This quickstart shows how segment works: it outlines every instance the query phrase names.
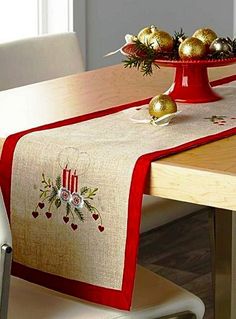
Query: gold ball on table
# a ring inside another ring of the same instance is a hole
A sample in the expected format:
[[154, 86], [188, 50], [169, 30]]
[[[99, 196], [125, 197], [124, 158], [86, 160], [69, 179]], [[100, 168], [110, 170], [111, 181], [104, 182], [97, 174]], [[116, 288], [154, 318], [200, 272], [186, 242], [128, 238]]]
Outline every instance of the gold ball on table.
[[172, 36], [168, 33], [162, 30], [160, 30], [156, 27], [155, 26], [151, 26], [145, 28], [140, 31], [137, 37], [139, 41], [147, 45], [152, 44], [153, 49], [159, 52], [168, 52], [172, 50], [173, 48], [174, 42]]
[[164, 94], [160, 94], [152, 98], [152, 99], [149, 103], [149, 113], [152, 117], [159, 118], [165, 115], [177, 112], [177, 106], [174, 100], [168, 95]]
[[192, 37], [196, 38], [202, 41], [206, 46], [207, 50], [208, 50], [212, 42], [217, 38], [217, 34], [212, 30], [208, 28], [203, 28], [195, 31]]
[[206, 54], [206, 47], [204, 43], [200, 40], [196, 38], [192, 37], [184, 40], [180, 45], [178, 51], [179, 49], [179, 55], [182, 60], [195, 60], [202, 59]]

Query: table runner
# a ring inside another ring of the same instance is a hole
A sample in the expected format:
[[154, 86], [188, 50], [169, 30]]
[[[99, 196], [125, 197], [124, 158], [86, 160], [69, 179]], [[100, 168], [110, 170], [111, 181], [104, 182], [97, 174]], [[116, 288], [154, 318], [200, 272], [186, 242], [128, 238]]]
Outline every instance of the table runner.
[[13, 233], [14, 253], [13, 274], [53, 289], [98, 303], [126, 310], [130, 310], [135, 272], [143, 191], [150, 164], [153, 160], [222, 138], [234, 135], [236, 131], [236, 109], [235, 105], [236, 83], [236, 75], [214, 82], [213, 85], [227, 84], [218, 88], [219, 93], [224, 96], [224, 100], [207, 104], [188, 105], [178, 104], [182, 111], [168, 127], [158, 127], [147, 124], [143, 125], [130, 122], [128, 108], [144, 106], [149, 99], [74, 118], [43, 126], [9, 136], [5, 142], [0, 163], [1, 185]]

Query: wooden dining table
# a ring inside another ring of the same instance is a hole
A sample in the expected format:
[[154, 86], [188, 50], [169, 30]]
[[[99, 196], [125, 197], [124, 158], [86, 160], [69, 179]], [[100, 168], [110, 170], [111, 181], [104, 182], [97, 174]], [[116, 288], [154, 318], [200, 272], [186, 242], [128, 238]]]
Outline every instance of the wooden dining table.
[[[221, 140], [161, 159], [152, 163], [149, 177], [146, 186], [146, 193], [155, 196], [209, 206], [216, 209], [212, 216], [212, 245], [214, 258], [213, 267], [215, 299], [215, 319], [236, 319], [236, 195], [236, 136]], [[33, 127], [126, 103], [147, 98], [163, 92], [171, 85], [174, 70], [170, 68], [157, 69], [151, 77], [144, 77], [138, 71], [131, 69], [124, 69], [122, 65], [113, 66], [60, 78], [0, 92], [0, 149], [7, 135]], [[222, 68], [212, 68], [209, 73], [210, 79], [213, 80], [236, 74], [236, 65]], [[224, 105], [224, 100], [222, 100], [222, 108]]]

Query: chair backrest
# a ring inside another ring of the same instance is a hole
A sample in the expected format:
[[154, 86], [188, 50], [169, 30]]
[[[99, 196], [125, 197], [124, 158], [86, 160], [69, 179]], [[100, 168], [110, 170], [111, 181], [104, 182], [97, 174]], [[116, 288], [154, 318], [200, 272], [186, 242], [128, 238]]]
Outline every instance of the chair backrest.
[[47, 35], [0, 44], [0, 91], [21, 86], [52, 79], [77, 73], [84, 71], [84, 69], [81, 52], [77, 36], [73, 31], [68, 33]]
[[0, 189], [0, 319], [7, 319], [8, 301], [9, 292], [10, 276], [11, 267], [12, 249], [12, 239], [10, 227], [2, 195], [1, 188]]

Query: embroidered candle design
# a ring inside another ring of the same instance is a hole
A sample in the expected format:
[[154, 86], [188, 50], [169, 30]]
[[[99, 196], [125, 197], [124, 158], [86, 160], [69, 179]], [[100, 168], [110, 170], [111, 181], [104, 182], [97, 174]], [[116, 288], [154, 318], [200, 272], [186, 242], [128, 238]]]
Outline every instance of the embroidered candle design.
[[53, 214], [53, 208], [57, 210], [64, 210], [65, 213], [62, 217], [63, 222], [70, 225], [72, 230], [77, 230], [80, 222], [84, 222], [85, 219], [84, 214], [89, 213], [94, 220], [98, 222], [97, 229], [101, 232], [105, 231], [102, 221], [102, 217], [99, 211], [91, 202], [96, 197], [98, 189], [85, 186], [79, 188], [79, 177], [76, 170], [71, 174], [72, 170], [66, 165], [62, 171], [61, 176], [59, 175], [54, 182], [51, 178], [47, 178], [43, 172], [42, 176], [40, 194], [40, 202], [38, 202], [32, 214], [35, 219], [43, 212], [48, 219], [52, 218]]
[[78, 190], [78, 175], [76, 175], [76, 170], [75, 170], [73, 175], [71, 176], [70, 189], [71, 193], [75, 192], [73, 191], [77, 192]]
[[63, 187], [66, 188], [66, 186], [69, 190], [70, 183], [71, 169], [68, 169], [67, 166], [67, 164], [63, 170]]

